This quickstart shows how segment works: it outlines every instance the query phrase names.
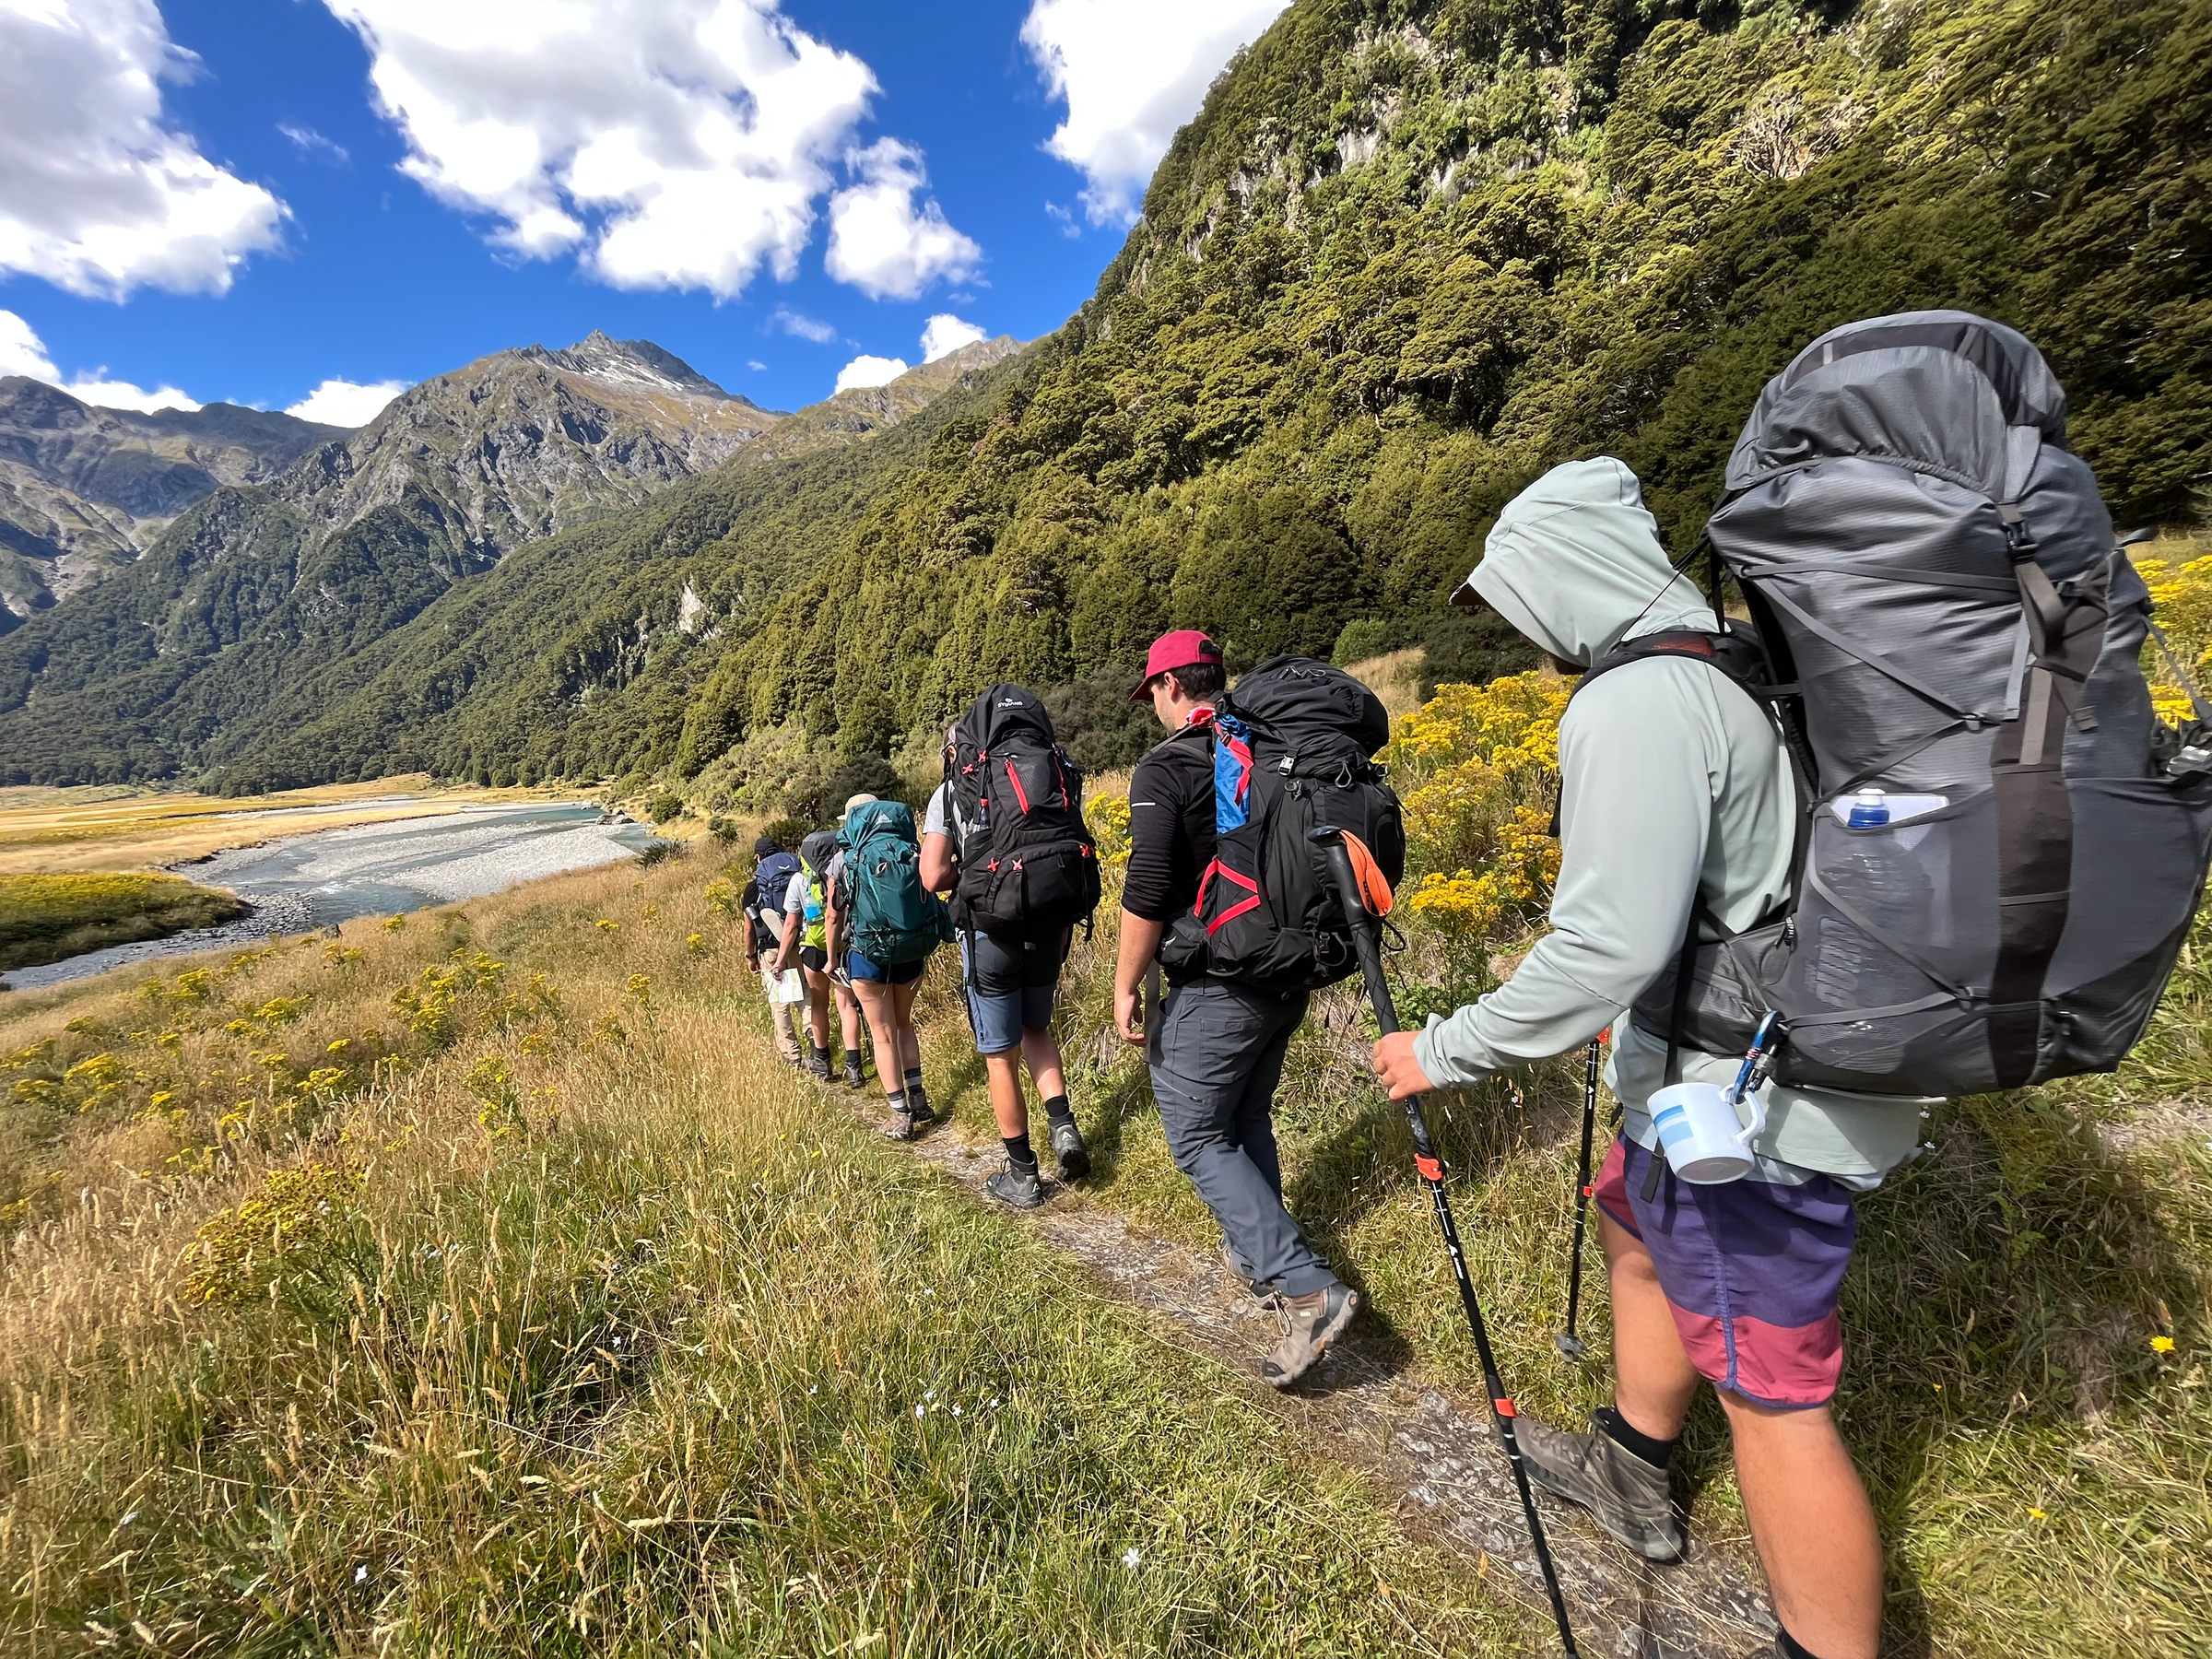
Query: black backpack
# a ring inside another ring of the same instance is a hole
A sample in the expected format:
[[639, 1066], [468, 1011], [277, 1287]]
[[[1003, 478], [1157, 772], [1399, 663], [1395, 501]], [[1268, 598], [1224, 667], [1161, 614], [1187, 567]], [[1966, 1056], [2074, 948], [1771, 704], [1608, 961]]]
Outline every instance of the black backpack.
[[1312, 659], [1286, 655], [1261, 664], [1218, 700], [1214, 723], [1217, 844], [1190, 916], [1177, 921], [1161, 953], [1162, 963], [1181, 974], [1199, 971], [1279, 993], [1328, 985], [1358, 971], [1352, 935], [1322, 856], [1309, 838], [1312, 829], [1330, 824], [1360, 840], [1394, 887], [1404, 875], [1405, 843], [1399, 802], [1372, 757], [1390, 738], [1389, 714], [1371, 690], [1341, 670]]
[[1082, 774], [1057, 744], [1051, 719], [1039, 700], [1018, 686], [1001, 683], [981, 695], [957, 726], [947, 757], [946, 782], [951, 787], [959, 871], [951, 906], [955, 925], [1014, 940], [1047, 938], [1077, 923], [1088, 924], [1101, 898], [1099, 861], [1082, 813]]

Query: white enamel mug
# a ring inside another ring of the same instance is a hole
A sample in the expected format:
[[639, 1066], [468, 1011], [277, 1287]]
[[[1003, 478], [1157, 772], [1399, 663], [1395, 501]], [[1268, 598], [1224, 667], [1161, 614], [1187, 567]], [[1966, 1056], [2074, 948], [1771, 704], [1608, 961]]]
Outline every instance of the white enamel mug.
[[1754, 1167], [1750, 1143], [1765, 1128], [1766, 1110], [1756, 1090], [1748, 1099], [1749, 1124], [1739, 1120], [1739, 1105], [1731, 1091], [1711, 1083], [1685, 1082], [1665, 1087], [1651, 1095], [1647, 1105], [1669, 1164], [1679, 1179], [1693, 1184], [1721, 1184], [1744, 1178]]

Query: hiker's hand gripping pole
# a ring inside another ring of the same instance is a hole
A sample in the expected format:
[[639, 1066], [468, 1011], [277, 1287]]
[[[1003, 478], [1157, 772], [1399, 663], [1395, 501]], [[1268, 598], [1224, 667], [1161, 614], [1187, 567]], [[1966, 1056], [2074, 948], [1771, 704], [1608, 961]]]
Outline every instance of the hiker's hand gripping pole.
[[1564, 1331], [1554, 1336], [1555, 1347], [1570, 1360], [1584, 1358], [1588, 1348], [1576, 1334], [1587, 1206], [1592, 1194], [1592, 1161], [1596, 1100], [1602, 1059], [1602, 1039], [1594, 1039], [1587, 1047], [1585, 1086], [1571, 1260], [1570, 1293]]
[[[1416, 1166], [1431, 1196], [1432, 1206], [1455, 1277], [1459, 1295], [1472, 1332], [1494, 1418], [1515, 1482], [1528, 1530], [1564, 1651], [1572, 1659], [1580, 1656], [1515, 1430], [1513, 1402], [1503, 1387], [1443, 1185], [1443, 1167], [1427, 1125], [1419, 1094], [1406, 1096], [1403, 1102], [1414, 1147]], [[1380, 944], [1380, 923], [1366, 903], [1343, 832], [1332, 825], [1312, 830], [1310, 840], [1324, 853], [1339, 901], [1347, 918], [1368, 994], [1382, 1036], [1401, 1030], [1385, 976]]]

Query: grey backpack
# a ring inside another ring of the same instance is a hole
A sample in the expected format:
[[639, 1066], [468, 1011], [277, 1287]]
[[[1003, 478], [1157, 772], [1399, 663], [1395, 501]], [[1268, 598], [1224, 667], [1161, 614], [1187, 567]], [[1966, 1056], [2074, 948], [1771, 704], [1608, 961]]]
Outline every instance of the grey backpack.
[[[1671, 972], [1637, 1004], [1639, 1024], [1702, 1049], [1739, 1051], [1766, 1007], [1781, 1010], [1790, 1037], [1776, 1072], [1786, 1082], [1880, 1094], [1960, 1095], [2115, 1067], [2146, 1029], [2192, 922], [2212, 855], [2212, 712], [2195, 696], [2196, 720], [2180, 733], [2156, 720], [2139, 657], [2151, 624], [2149, 594], [2116, 539], [2088, 466], [2065, 446], [2065, 396], [2035, 347], [2018, 332], [1959, 312], [1926, 312], [1853, 323], [1816, 340], [1764, 388], [1734, 451], [1708, 535], [1744, 592], [1776, 682], [1761, 688], [1786, 719], [1805, 788], [1794, 912], [1739, 936], [1695, 946], [1687, 985]], [[1890, 821], [1854, 829], [1847, 816], [1855, 791], [1884, 790]]]

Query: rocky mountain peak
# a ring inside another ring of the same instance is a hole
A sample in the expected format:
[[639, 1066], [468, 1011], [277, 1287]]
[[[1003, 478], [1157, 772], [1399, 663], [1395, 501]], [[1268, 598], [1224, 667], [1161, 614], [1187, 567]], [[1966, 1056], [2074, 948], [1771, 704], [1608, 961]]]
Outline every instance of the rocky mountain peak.
[[556, 349], [535, 346], [522, 349], [520, 356], [608, 385], [748, 404], [749, 400], [727, 391], [671, 353], [649, 340], [616, 340], [602, 330], [594, 330], [582, 340], [568, 347]]

